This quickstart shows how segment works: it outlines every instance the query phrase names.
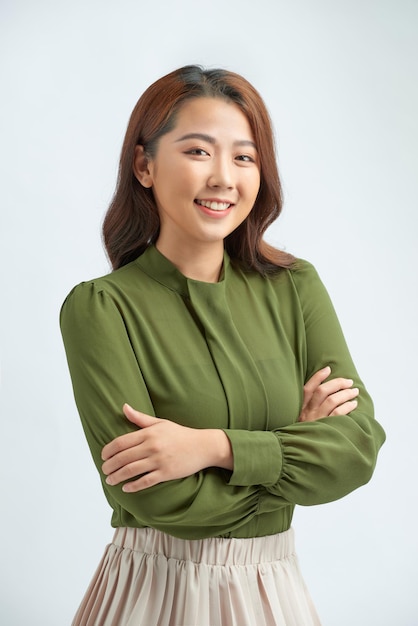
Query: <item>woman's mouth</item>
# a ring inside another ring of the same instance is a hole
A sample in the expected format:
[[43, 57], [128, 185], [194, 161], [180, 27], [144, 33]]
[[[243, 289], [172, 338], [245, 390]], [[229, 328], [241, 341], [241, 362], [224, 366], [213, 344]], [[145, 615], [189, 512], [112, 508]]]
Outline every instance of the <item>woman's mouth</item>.
[[199, 205], [213, 211], [224, 211], [233, 205], [231, 203], [223, 202], [202, 200], [196, 199], [195, 202]]

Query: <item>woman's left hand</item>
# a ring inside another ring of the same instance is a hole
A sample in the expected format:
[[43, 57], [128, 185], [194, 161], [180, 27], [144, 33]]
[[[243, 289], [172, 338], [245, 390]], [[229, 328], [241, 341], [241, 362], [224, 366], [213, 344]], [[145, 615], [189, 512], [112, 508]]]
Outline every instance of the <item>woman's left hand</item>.
[[[118, 437], [104, 447], [102, 451], [103, 469], [108, 485], [115, 485], [128, 480], [122, 490], [129, 493], [139, 491], [165, 481], [187, 477], [207, 467], [216, 466], [232, 470], [232, 453], [228, 438], [222, 430], [212, 429], [198, 429], [182, 426], [169, 420], [157, 418], [140, 412], [125, 404], [123, 410], [127, 418], [139, 427], [137, 431]], [[140, 476], [135, 481], [130, 479]]]

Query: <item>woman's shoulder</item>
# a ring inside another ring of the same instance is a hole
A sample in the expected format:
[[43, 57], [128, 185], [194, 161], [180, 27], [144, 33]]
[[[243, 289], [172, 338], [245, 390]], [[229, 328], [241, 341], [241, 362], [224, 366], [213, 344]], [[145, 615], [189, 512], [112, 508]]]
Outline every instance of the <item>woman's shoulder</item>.
[[314, 263], [304, 258], [296, 257], [294, 263], [290, 268], [285, 270], [288, 280], [298, 292], [312, 292], [319, 286], [323, 289], [323, 284], [318, 271]]
[[280, 268], [275, 274], [265, 277], [259, 275], [254, 277], [254, 289], [263, 291], [266, 290], [275, 293], [276, 298], [292, 299], [295, 295], [299, 300], [306, 301], [310, 301], [325, 296], [326, 290], [314, 263], [298, 256], [290, 268]]
[[303, 258], [296, 258], [294, 264], [287, 270], [288, 274], [291, 279], [296, 285], [303, 284], [319, 280], [319, 275], [317, 270], [315, 266], [312, 262], [307, 260]]
[[95, 294], [102, 292], [112, 293], [112, 291], [117, 291], [131, 284], [134, 277], [138, 284], [138, 277], [141, 273], [136, 260], [122, 267], [111, 271], [105, 274], [92, 278], [84, 280], [73, 286], [66, 298], [74, 294], [90, 293]]
[[96, 312], [106, 306], [106, 303], [121, 304], [132, 290], [140, 291], [142, 287], [142, 273], [137, 263], [134, 261], [122, 267], [100, 276], [82, 281], [73, 286], [66, 296], [61, 307], [60, 316], [66, 311], [81, 312], [85, 315]]
[[294, 262], [291, 266], [287, 271], [292, 275], [297, 275], [312, 272], [316, 272], [316, 268], [312, 262], [304, 258], [296, 257]]
[[281, 285], [288, 283], [292, 284], [295, 282], [306, 282], [318, 276], [318, 273], [313, 263], [303, 258], [295, 257], [294, 261], [290, 267], [278, 268], [277, 271], [261, 278], [270, 283]]

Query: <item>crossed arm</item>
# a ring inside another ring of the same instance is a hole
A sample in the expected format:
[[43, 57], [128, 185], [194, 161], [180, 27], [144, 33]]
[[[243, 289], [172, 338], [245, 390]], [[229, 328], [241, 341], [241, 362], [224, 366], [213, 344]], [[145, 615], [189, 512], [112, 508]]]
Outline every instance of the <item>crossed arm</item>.
[[[198, 429], [183, 426], [166, 419], [160, 419], [140, 412], [125, 403], [123, 410], [127, 419], [138, 427], [136, 431], [117, 437], [103, 448], [102, 453], [103, 464], [102, 469], [106, 477], [106, 483], [113, 486], [129, 480], [122, 488], [125, 493], [137, 492], [163, 482], [186, 477], [209, 467], [216, 467], [233, 470], [234, 462], [231, 444], [225, 432], [220, 429]], [[304, 386], [304, 398], [298, 422], [314, 421], [328, 416], [347, 415], [356, 408], [359, 390], [354, 387], [352, 379], [338, 378], [330, 378], [331, 368], [327, 366], [314, 374]]]
[[[384, 431], [374, 419], [372, 402], [354, 367], [334, 312], [324, 289], [312, 269], [305, 267], [296, 281], [304, 316], [307, 356], [305, 370], [310, 378], [305, 386], [299, 420], [272, 431], [188, 428], [171, 421], [153, 417], [153, 406], [116, 301], [100, 284], [86, 283], [75, 288], [64, 303], [61, 315], [61, 326], [78, 409], [94, 461], [102, 477], [106, 476], [105, 494], [114, 510], [115, 524], [149, 525], [183, 538], [219, 535], [226, 532], [236, 532], [257, 514], [284, 509], [290, 505], [312, 505], [336, 500], [367, 482], [373, 473], [378, 451], [384, 440]], [[125, 424], [121, 418], [121, 406], [127, 401], [134, 407], [141, 407], [142, 413], [124, 405]], [[331, 368], [318, 369], [327, 362]]]

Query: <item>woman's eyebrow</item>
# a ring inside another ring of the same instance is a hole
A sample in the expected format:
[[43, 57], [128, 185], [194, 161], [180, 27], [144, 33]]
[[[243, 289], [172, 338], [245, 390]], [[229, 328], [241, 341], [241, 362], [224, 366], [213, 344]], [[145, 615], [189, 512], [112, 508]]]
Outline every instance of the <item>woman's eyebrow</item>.
[[[185, 140], [194, 139], [198, 139], [204, 141], [213, 145], [216, 143], [216, 139], [212, 136], [208, 135], [204, 133], [188, 133], [177, 139], [176, 142], [180, 142]], [[233, 142], [233, 146], [250, 146], [257, 150], [256, 145], [253, 141], [249, 140], [237, 140]]]
[[178, 142], [185, 140], [192, 139], [199, 139], [207, 142], [211, 144], [215, 144], [216, 142], [215, 138], [209, 135], [202, 133], [187, 133], [175, 141]]

